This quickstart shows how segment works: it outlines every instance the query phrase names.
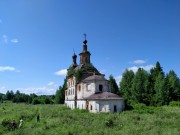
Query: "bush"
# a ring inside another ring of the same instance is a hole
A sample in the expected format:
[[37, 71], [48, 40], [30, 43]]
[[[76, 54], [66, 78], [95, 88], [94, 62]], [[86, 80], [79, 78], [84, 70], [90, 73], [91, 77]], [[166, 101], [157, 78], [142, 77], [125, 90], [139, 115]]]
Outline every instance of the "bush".
[[170, 106], [180, 106], [180, 101], [171, 101], [170, 104]]
[[33, 105], [40, 104], [42, 103], [36, 98], [34, 98], [32, 102]]
[[2, 123], [1, 123], [3, 127], [5, 127], [9, 126], [9, 125], [11, 121], [12, 120], [7, 119], [3, 119]]
[[152, 114], [157, 110], [158, 112], [158, 108], [156, 107], [149, 107], [142, 103], [137, 103], [139, 104], [134, 104], [132, 105], [134, 109], [133, 112], [142, 113], [147, 113]]
[[132, 105], [134, 109], [138, 110], [145, 109], [148, 107], [146, 105], [142, 103], [137, 103], [139, 104], [134, 104]]
[[108, 127], [113, 127], [114, 123], [112, 119], [109, 119], [105, 121], [105, 125]]

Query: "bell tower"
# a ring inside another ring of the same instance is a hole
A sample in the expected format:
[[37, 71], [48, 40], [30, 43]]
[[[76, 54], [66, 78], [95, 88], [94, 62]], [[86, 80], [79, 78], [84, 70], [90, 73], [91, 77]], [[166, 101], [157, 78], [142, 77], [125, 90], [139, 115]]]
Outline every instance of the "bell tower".
[[83, 47], [83, 51], [79, 54], [80, 58], [80, 64], [90, 64], [90, 55], [91, 55], [89, 51], [87, 49], [87, 45], [86, 34], [84, 34], [85, 40], [82, 42], [84, 43]]

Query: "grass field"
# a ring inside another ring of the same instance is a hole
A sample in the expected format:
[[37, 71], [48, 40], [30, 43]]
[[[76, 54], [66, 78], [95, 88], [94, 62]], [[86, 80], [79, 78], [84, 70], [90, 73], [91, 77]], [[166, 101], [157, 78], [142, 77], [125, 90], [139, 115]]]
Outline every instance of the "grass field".
[[[95, 114], [87, 112], [84, 110], [71, 110], [61, 105], [30, 105], [22, 104], [4, 103], [0, 105], [0, 135], [180, 135], [180, 107], [175, 107], [165, 106], [156, 108], [149, 107], [136, 109], [132, 111], [125, 111], [121, 113], [101, 113]], [[22, 116], [23, 118], [23, 124], [21, 128], [18, 128], [12, 131], [8, 129], [8, 125], [4, 125], [5, 122], [15, 119], [17, 124]], [[40, 114], [40, 122], [35, 121], [38, 114]]]

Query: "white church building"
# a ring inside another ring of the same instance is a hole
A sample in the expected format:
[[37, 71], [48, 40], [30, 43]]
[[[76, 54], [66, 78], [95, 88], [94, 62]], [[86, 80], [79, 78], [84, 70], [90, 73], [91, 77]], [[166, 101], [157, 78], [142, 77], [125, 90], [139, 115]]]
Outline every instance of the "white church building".
[[115, 94], [111, 93], [110, 86], [108, 80], [105, 79], [105, 75], [100, 73], [90, 62], [90, 53], [87, 49], [87, 41], [85, 36], [85, 38], [83, 47], [83, 51], [79, 54], [80, 58], [80, 61], [79, 66], [76, 62], [77, 57], [75, 53], [72, 57], [73, 59], [73, 63], [68, 70], [67, 81], [67, 88], [65, 91], [65, 104], [66, 106], [71, 108], [72, 109], [77, 108], [81, 109], [85, 109], [91, 112], [119, 112], [123, 111], [124, 107], [124, 103], [122, 98], [119, 96]]

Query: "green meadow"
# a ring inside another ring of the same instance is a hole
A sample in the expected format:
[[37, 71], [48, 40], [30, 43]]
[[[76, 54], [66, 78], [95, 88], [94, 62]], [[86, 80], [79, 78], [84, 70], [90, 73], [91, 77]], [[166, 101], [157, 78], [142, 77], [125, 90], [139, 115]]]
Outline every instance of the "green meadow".
[[[130, 111], [125, 111], [121, 113], [98, 113], [96, 114], [90, 113], [84, 110], [71, 110], [62, 105], [36, 105], [24, 104], [6, 103], [2, 103], [0, 106], [0, 135], [180, 135], [180, 107], [176, 106], [148, 107], [143, 106]], [[12, 130], [9, 126], [9, 122], [15, 120], [18, 127], [20, 118], [23, 118], [23, 122], [22, 127]], [[37, 122], [37, 115], [40, 114], [40, 122]]]

